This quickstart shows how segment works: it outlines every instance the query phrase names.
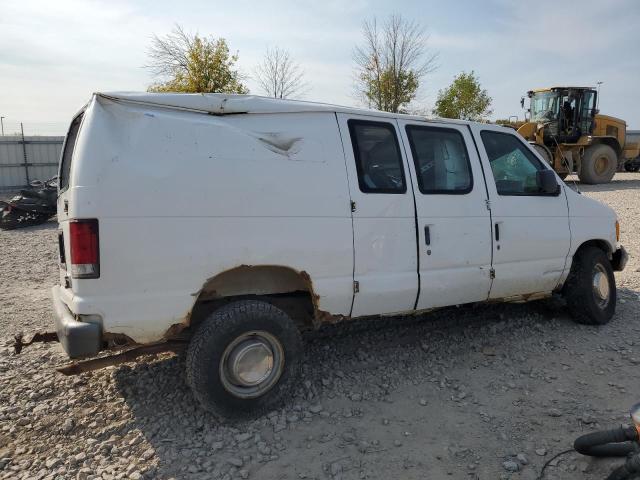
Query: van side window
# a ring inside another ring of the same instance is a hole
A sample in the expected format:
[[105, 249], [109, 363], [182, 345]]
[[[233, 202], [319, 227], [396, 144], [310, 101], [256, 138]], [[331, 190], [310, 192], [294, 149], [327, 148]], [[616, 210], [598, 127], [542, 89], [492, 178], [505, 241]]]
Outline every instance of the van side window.
[[64, 143], [64, 150], [59, 167], [59, 187], [61, 191], [69, 187], [69, 180], [71, 165], [71, 161], [77, 138], [84, 113], [84, 111], [74, 119], [71, 124]]
[[417, 174], [418, 187], [423, 194], [464, 194], [471, 191], [473, 185], [469, 158], [462, 135], [457, 130], [435, 127], [427, 127], [411, 125], [406, 127], [406, 129]]
[[540, 195], [536, 182], [536, 171], [545, 169], [541, 162], [516, 136], [511, 134], [485, 130], [480, 133], [489, 160], [497, 189], [499, 195]]
[[360, 190], [366, 193], [406, 193], [405, 175], [397, 137], [393, 125], [389, 123], [355, 120], [349, 120], [348, 125], [353, 146]]

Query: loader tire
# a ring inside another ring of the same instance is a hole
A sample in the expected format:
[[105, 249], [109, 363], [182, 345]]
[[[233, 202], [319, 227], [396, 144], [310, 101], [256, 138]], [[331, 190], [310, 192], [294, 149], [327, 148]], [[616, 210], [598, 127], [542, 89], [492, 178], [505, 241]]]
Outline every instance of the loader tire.
[[579, 174], [579, 178], [582, 183], [591, 184], [600, 184], [610, 182], [617, 170], [617, 156], [614, 150], [610, 146], [603, 144], [591, 145], [586, 149], [582, 160]]

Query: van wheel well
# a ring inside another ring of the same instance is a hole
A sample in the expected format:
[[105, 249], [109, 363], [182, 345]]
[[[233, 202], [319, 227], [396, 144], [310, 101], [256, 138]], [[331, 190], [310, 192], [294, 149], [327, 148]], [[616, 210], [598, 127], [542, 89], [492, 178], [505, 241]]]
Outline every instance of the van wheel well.
[[580, 257], [584, 251], [589, 249], [590, 247], [594, 247], [603, 251], [611, 261], [612, 257], [612, 251], [607, 242], [603, 240], [592, 239], [585, 242], [581, 244], [573, 255], [569, 273], [565, 281], [557, 290], [561, 292], [566, 290], [567, 284], [571, 281], [575, 271], [577, 263], [576, 264], [576, 259]]
[[622, 152], [622, 148], [619, 141], [616, 138], [612, 137], [604, 137], [597, 139], [597, 141], [593, 144], [599, 143], [607, 145], [611, 147], [615, 152], [618, 158], [621, 156]]
[[250, 295], [232, 296], [211, 300], [197, 301], [192, 311], [189, 328], [193, 332], [198, 325], [214, 311], [230, 303], [242, 300], [259, 300], [271, 304], [284, 311], [295, 323], [301, 331], [314, 329], [317, 325], [314, 321], [314, 307], [311, 296], [309, 292], [300, 291], [283, 294], [261, 295]]
[[592, 239], [594, 240], [589, 240], [580, 245], [580, 247], [575, 251], [574, 258], [580, 254], [583, 250], [589, 247], [595, 247], [600, 249], [607, 255], [609, 259], [611, 259], [612, 251], [609, 245], [606, 241], [602, 240], [598, 240]]
[[283, 266], [271, 265], [256, 266], [242, 265], [231, 269], [224, 271], [207, 280], [199, 292], [198, 297], [192, 310], [189, 327], [195, 327], [213, 311], [233, 301], [251, 299], [258, 299], [269, 303], [279, 308], [289, 315], [301, 329], [314, 328], [317, 305], [310, 276], [305, 272]]

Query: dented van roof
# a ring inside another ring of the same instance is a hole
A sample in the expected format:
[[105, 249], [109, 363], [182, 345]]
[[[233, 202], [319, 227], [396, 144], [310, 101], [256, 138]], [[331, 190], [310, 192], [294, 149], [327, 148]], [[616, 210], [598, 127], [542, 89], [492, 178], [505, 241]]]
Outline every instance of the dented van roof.
[[115, 101], [121, 101], [184, 110], [193, 111], [216, 115], [235, 114], [299, 113], [304, 112], [328, 112], [358, 114], [383, 117], [466, 124], [471, 123], [466, 121], [447, 119], [428, 119], [423, 116], [391, 113], [382, 111], [336, 105], [326, 103], [296, 100], [282, 99], [252, 95], [213, 93], [159, 93], [137, 92], [95, 92], [96, 96]]

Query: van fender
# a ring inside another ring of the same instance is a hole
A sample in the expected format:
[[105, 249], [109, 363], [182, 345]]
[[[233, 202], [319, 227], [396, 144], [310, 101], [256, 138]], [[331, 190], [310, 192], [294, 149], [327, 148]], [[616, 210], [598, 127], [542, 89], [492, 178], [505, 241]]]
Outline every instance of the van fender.
[[571, 271], [573, 265], [573, 261], [576, 255], [583, 249], [587, 247], [592, 246], [603, 250], [612, 263], [614, 259], [613, 255], [616, 250], [615, 246], [612, 246], [609, 241], [602, 239], [591, 239], [583, 242], [575, 249], [572, 248], [565, 262], [565, 268], [561, 277], [556, 287], [555, 291], [561, 289], [566, 281]]
[[335, 322], [345, 318], [340, 315], [335, 315], [320, 309], [320, 297], [314, 290], [313, 283], [310, 275], [305, 271], [282, 265], [240, 265], [219, 273], [207, 279], [200, 290], [193, 294], [196, 299], [189, 315], [185, 317], [186, 323], [183, 328], [195, 325], [202, 319], [204, 313], [208, 313], [211, 309], [201, 308], [206, 304], [218, 304], [233, 298], [262, 297], [292, 314], [303, 314], [302, 324], [310, 324], [315, 328], [324, 322]]

